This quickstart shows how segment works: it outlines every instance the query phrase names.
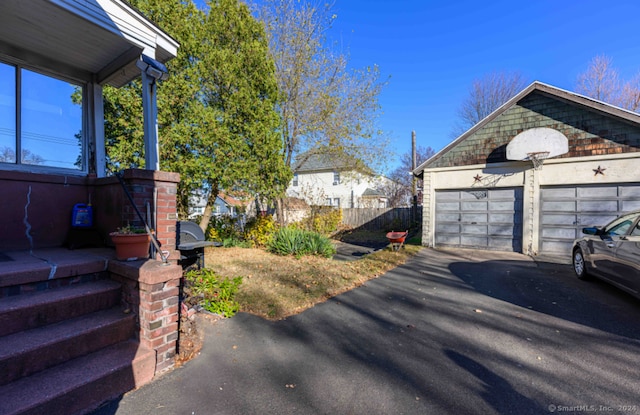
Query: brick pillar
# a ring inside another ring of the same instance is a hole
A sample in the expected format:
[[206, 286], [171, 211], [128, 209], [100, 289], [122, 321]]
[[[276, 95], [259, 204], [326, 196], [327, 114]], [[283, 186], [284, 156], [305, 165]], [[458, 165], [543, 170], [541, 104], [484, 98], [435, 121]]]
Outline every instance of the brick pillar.
[[117, 261], [110, 261], [108, 268], [112, 279], [122, 284], [123, 303], [133, 312], [137, 313], [138, 335], [140, 344], [156, 351], [156, 375], [174, 367], [178, 337], [179, 307], [179, 286], [182, 273], [181, 267], [176, 265], [164, 265], [158, 261], [152, 260], [127, 262]]
[[[161, 245], [161, 250], [170, 252], [170, 258], [175, 259], [179, 257], [175, 250], [176, 242], [176, 231], [177, 209], [176, 199], [179, 180], [179, 174], [166, 172], [134, 169], [124, 170], [124, 179], [128, 189], [141, 213], [146, 216], [146, 207], [148, 202], [151, 208], [151, 213], [156, 215], [156, 236]], [[138, 223], [139, 219], [133, 207], [128, 202], [123, 205], [122, 218], [122, 223]]]

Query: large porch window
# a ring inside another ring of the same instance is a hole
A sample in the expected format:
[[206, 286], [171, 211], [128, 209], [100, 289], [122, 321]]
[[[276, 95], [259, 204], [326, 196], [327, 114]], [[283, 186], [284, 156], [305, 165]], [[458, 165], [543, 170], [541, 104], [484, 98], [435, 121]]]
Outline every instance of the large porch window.
[[86, 171], [86, 163], [84, 155], [83, 113], [82, 98], [84, 90], [83, 86], [36, 72], [21, 66], [0, 62], [0, 168], [11, 164], [15, 166], [27, 165]]

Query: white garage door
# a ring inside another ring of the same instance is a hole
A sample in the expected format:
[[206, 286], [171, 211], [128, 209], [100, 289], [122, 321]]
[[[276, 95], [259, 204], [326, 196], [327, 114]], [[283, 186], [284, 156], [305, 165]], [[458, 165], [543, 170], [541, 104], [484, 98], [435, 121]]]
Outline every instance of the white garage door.
[[590, 226], [603, 225], [623, 213], [631, 210], [640, 209], [640, 184], [619, 184], [615, 185], [595, 186], [541, 187], [540, 248], [540, 253], [569, 255], [574, 240], [582, 236], [581, 228]]
[[522, 188], [501, 188], [499, 189], [463, 190], [455, 190], [437, 191], [435, 197], [436, 204], [435, 211], [435, 246], [459, 247], [522, 252]]

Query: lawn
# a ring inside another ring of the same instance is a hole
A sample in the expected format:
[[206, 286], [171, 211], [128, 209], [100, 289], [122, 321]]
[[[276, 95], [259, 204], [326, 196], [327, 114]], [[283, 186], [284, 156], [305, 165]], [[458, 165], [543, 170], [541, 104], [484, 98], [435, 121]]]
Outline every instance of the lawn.
[[[291, 256], [280, 256], [269, 253], [262, 249], [232, 248], [208, 248], [206, 252], [206, 264], [220, 276], [230, 278], [242, 276], [243, 280], [236, 298], [240, 304], [240, 310], [274, 320], [281, 319], [300, 312], [331, 297], [356, 287], [404, 263], [411, 256], [420, 251], [419, 241], [410, 241], [397, 253], [388, 248], [382, 249], [354, 261], [347, 262], [312, 256], [307, 256], [297, 259]], [[378, 234], [367, 234], [367, 238], [382, 240]], [[348, 242], [357, 241], [357, 235], [350, 235]]]

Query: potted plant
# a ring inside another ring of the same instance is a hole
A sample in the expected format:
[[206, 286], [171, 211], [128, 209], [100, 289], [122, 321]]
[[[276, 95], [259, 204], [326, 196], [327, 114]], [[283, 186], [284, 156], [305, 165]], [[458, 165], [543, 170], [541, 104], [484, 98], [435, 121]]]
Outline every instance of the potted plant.
[[135, 260], [141, 258], [147, 258], [149, 255], [150, 242], [151, 238], [145, 229], [128, 226], [118, 228], [116, 231], [109, 234], [116, 248], [116, 258], [119, 260]]

